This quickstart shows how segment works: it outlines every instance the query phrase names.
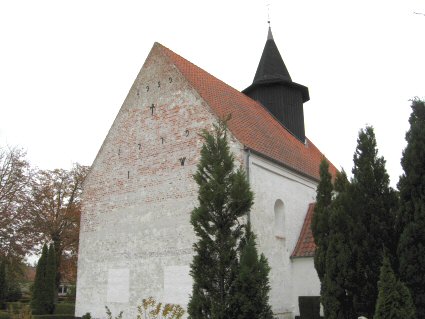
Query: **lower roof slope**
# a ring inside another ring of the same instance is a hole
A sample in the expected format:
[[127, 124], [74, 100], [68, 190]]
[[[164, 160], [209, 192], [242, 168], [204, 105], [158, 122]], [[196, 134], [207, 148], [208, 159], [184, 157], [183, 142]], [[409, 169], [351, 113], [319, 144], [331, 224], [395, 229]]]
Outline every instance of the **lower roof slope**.
[[311, 228], [312, 219], [314, 214], [315, 203], [311, 203], [309, 206], [299, 237], [296, 245], [292, 254], [291, 253], [291, 258], [304, 257], [314, 257], [316, 247], [313, 235]]
[[[302, 143], [295, 137], [268, 112], [262, 105], [213, 76], [167, 48], [158, 43], [153, 44], [170, 60], [210, 107], [215, 114], [221, 118], [231, 114], [231, 119], [228, 123], [228, 128], [232, 133], [244, 146], [257, 153], [314, 180], [319, 180], [319, 165], [324, 156], [314, 145], [311, 141], [306, 138], [306, 144]], [[330, 173], [334, 176], [338, 170], [330, 163]]]

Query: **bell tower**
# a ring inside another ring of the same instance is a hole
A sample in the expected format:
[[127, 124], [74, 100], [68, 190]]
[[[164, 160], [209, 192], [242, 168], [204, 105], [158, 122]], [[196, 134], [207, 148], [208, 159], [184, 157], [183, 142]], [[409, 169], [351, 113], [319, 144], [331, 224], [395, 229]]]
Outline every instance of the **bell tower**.
[[270, 26], [269, 27], [267, 39], [257, 70], [252, 84], [242, 92], [253, 99], [258, 101], [290, 132], [302, 142], [304, 143], [305, 139], [305, 134], [303, 108], [303, 103], [309, 101], [309, 93], [308, 88], [297, 83], [293, 82], [274, 41]]

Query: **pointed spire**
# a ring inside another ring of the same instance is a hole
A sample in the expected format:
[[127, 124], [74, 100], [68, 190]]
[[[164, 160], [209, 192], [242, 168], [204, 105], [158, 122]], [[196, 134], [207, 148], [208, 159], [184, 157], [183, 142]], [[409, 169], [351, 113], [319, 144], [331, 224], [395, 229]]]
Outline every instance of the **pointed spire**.
[[309, 95], [308, 88], [297, 83], [293, 82], [285, 65], [273, 38], [270, 25], [269, 25], [267, 39], [257, 70], [252, 84], [242, 92], [246, 95], [259, 102], [265, 107], [279, 120], [284, 127], [302, 142], [305, 142], [305, 135], [303, 109], [303, 103], [309, 100]]
[[269, 26], [267, 40], [274, 40], [273, 37], [271, 30], [270, 23]]
[[256, 73], [254, 79], [253, 84], [260, 82], [277, 80], [284, 81], [292, 82], [291, 78], [277, 47], [274, 41], [270, 26], [269, 26], [267, 39]]

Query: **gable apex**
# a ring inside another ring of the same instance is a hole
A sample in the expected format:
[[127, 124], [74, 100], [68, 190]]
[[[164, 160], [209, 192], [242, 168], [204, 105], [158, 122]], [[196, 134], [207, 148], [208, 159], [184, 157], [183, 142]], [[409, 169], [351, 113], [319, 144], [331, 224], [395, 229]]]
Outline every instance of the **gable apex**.
[[[301, 174], [309, 177], [316, 181], [320, 180], [319, 168], [321, 160], [325, 157], [308, 138], [304, 144], [290, 132], [261, 104], [235, 89], [159, 43], [155, 43], [154, 47], [158, 48], [176, 67], [209, 106], [218, 118], [223, 118], [231, 114], [231, 119], [228, 123], [229, 130], [245, 147]], [[330, 172], [334, 177], [338, 169], [330, 162]]]

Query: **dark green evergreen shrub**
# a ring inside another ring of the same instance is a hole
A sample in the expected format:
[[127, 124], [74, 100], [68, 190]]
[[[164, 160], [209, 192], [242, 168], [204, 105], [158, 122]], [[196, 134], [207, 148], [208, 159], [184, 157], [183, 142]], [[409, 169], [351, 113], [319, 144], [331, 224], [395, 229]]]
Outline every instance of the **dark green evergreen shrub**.
[[7, 296], [6, 300], [9, 302], [12, 302], [20, 300], [22, 297], [22, 292], [18, 283], [17, 282], [13, 282], [9, 284]]
[[56, 278], [57, 271], [56, 260], [56, 254], [55, 249], [53, 244], [51, 244], [48, 251], [47, 261], [46, 274], [46, 286], [47, 308], [48, 314], [53, 314], [55, 309], [55, 303], [57, 299]]
[[75, 304], [71, 303], [57, 303], [55, 307], [54, 315], [55, 314], [74, 314], [75, 312]]
[[6, 301], [7, 293], [8, 290], [6, 278], [6, 267], [5, 262], [0, 260], [0, 310], [5, 308], [5, 306], [4, 302]]
[[32, 319], [73, 319], [77, 318], [73, 315], [63, 314], [49, 314], [45, 315], [34, 315], [33, 314]]
[[390, 264], [388, 257], [385, 257], [380, 272], [380, 279], [378, 283], [378, 296], [374, 318], [375, 319], [415, 319], [415, 309], [412, 298], [408, 288], [401, 281], [397, 279]]
[[81, 319], [91, 319], [92, 318], [90, 312], [88, 312], [82, 316]]

